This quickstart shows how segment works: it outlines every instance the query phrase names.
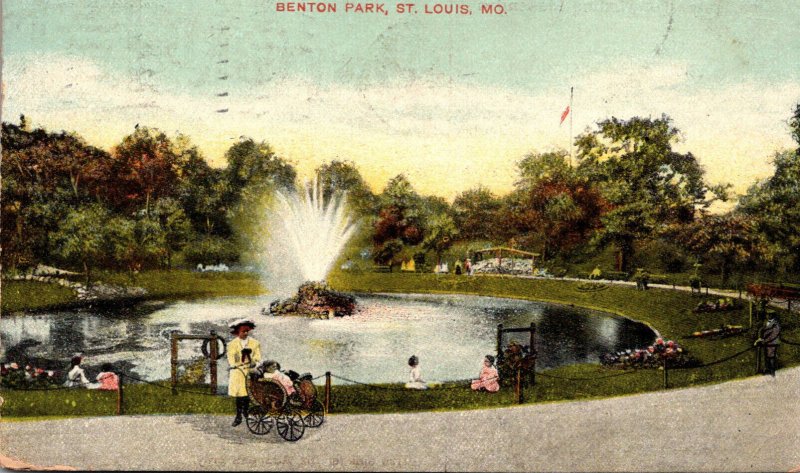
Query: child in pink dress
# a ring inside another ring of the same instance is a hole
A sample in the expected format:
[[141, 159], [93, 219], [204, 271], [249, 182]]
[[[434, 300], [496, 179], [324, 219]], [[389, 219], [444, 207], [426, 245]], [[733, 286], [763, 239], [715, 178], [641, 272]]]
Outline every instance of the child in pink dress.
[[480, 391], [495, 392], [499, 391], [500, 387], [499, 382], [498, 370], [493, 366], [494, 362], [494, 357], [491, 355], [487, 355], [484, 360], [482, 369], [479, 375], [479, 379], [472, 381], [471, 386], [472, 390]]
[[119, 389], [119, 379], [118, 375], [113, 372], [113, 368], [111, 364], [107, 363], [101, 367], [102, 371], [103, 372], [99, 373], [96, 379], [99, 383], [99, 385], [97, 389], [102, 390], [114, 390], [114, 391]]
[[281, 384], [285, 388], [287, 395], [290, 396], [296, 392], [291, 378], [281, 371], [280, 370], [280, 364], [273, 360], [267, 360], [261, 364], [257, 369], [257, 373], [263, 373], [263, 379], [270, 379]]

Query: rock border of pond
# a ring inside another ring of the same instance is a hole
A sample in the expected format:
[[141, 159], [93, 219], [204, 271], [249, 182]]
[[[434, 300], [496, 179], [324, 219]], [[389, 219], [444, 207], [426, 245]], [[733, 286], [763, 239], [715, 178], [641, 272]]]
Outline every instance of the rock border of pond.
[[45, 284], [55, 284], [72, 290], [75, 294], [76, 299], [69, 302], [59, 303], [40, 308], [19, 310], [10, 313], [37, 313], [56, 310], [71, 310], [92, 308], [109, 309], [119, 306], [128, 307], [151, 299], [153, 297], [144, 288], [133, 286], [125, 286], [115, 285], [98, 282], [89, 285], [79, 282], [71, 281], [65, 278], [45, 275], [26, 274], [12, 277], [3, 278], [3, 281], [20, 281], [37, 282]]

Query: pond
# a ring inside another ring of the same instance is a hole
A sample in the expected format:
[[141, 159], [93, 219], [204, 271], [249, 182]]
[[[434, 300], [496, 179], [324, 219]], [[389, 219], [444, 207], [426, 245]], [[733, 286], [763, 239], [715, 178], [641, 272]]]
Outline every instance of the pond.
[[[279, 360], [283, 368], [320, 375], [327, 372], [366, 383], [405, 382], [408, 375], [407, 359], [413, 354], [419, 357], [423, 376], [426, 381], [460, 380], [477, 376], [484, 356], [495, 352], [497, 325], [502, 323], [506, 327], [527, 327], [533, 322], [537, 325], [538, 367], [545, 368], [584, 362], [597, 362], [604, 353], [651, 344], [656, 335], [648, 326], [606, 313], [571, 307], [529, 301], [460, 295], [406, 295], [358, 295], [359, 310], [354, 316], [325, 320], [260, 315], [260, 310], [270, 302], [265, 298], [223, 298], [167, 304], [144, 304], [120, 313], [98, 313], [84, 310], [46, 313], [16, 317], [4, 317], [0, 322], [0, 339], [5, 360], [12, 361], [28, 356], [47, 368], [65, 369], [72, 354], [84, 353], [87, 374], [95, 376], [101, 364], [108, 362], [146, 380], [162, 380], [170, 377], [170, 331], [179, 330], [185, 333], [202, 334], [215, 329], [228, 341], [227, 323], [245, 317], [256, 320], [257, 328], [252, 334], [262, 345], [262, 358]], [[201, 356], [200, 341], [182, 341], [179, 350], [181, 368]], [[227, 384], [227, 364], [223, 358], [219, 363], [220, 385]]]

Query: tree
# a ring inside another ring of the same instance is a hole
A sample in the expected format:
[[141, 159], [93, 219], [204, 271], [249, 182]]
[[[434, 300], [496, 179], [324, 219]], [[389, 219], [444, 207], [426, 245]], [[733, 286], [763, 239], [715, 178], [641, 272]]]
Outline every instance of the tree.
[[692, 153], [681, 154], [674, 151], [671, 146], [680, 133], [671, 124], [670, 118], [664, 115], [658, 119], [635, 117], [628, 120], [613, 118], [599, 122], [597, 131], [587, 133], [577, 138], [579, 173], [599, 188], [602, 196], [610, 204], [610, 210], [601, 217], [603, 228], [595, 234], [594, 243], [601, 245], [613, 243], [618, 251], [618, 270], [626, 271], [636, 241], [657, 234], [671, 223], [692, 221], [696, 210], [706, 208], [716, 199], [725, 199], [727, 186], [708, 186], [703, 179], [704, 171]]
[[135, 273], [141, 266], [141, 261], [138, 242], [136, 236], [136, 222], [132, 219], [122, 216], [117, 215], [109, 219], [106, 224], [108, 244], [108, 256], [114, 266], [127, 270], [132, 280]]
[[528, 154], [518, 164], [520, 177], [515, 185], [515, 189], [504, 201], [498, 220], [505, 223], [498, 234], [508, 241], [512, 239], [523, 247], [540, 248], [544, 258], [571, 250], [588, 239], [592, 232], [600, 228], [600, 217], [606, 210], [605, 201], [586, 178], [577, 174], [568, 164], [566, 151], [539, 154]]
[[237, 261], [239, 257], [239, 253], [237, 247], [229, 240], [214, 236], [202, 236], [185, 247], [183, 251], [184, 257], [187, 262], [193, 264], [212, 264], [231, 263]]
[[106, 172], [109, 156], [101, 150], [87, 145], [80, 137], [66, 133], [49, 133], [42, 129], [29, 130], [26, 124], [17, 125], [2, 123], [3, 158], [0, 164], [0, 173], [2, 177], [2, 221], [3, 263], [11, 267], [29, 265], [49, 259], [51, 247], [50, 234], [56, 230], [57, 223], [63, 220], [70, 209], [100, 198], [99, 194]]
[[[423, 241], [424, 235], [422, 224], [422, 217], [423, 211], [420, 204], [421, 198], [414, 190], [407, 178], [401, 174], [393, 178], [389, 181], [380, 197], [381, 208], [374, 228], [373, 241], [375, 245], [374, 257], [376, 262], [387, 261], [386, 255], [390, 253], [394, 256], [405, 247], [417, 245]], [[385, 245], [391, 241], [391, 247]]]
[[172, 142], [162, 131], [145, 127], [139, 127], [131, 134], [123, 138], [122, 142], [112, 149], [112, 159], [110, 172], [111, 180], [108, 185], [112, 203], [116, 208], [125, 211], [142, 208], [149, 214], [152, 202], [159, 198], [173, 196], [177, 191], [179, 161]]
[[774, 251], [766, 241], [757, 233], [752, 219], [742, 214], [728, 214], [726, 215], [705, 215], [683, 229], [684, 234], [682, 238], [683, 242], [694, 254], [698, 261], [713, 262], [719, 267], [723, 286], [727, 284], [731, 271], [748, 267], [753, 267], [758, 261], [770, 261], [774, 255]]
[[153, 217], [163, 234], [164, 245], [163, 252], [165, 256], [164, 264], [167, 268], [171, 268], [172, 262], [172, 257], [174, 253], [181, 250], [187, 243], [191, 236], [191, 225], [178, 201], [171, 198], [162, 198], [157, 201], [153, 213]]
[[176, 151], [179, 157], [179, 181], [176, 197], [195, 231], [209, 235], [230, 236], [231, 229], [227, 219], [228, 203], [226, 199], [230, 192], [224, 170], [210, 167], [197, 148], [189, 143], [187, 139], [180, 137], [176, 142]]
[[319, 166], [316, 170], [317, 181], [322, 191], [323, 198], [328, 201], [338, 193], [345, 194], [349, 208], [357, 215], [363, 217], [374, 213], [376, 209], [377, 199], [364, 180], [357, 168], [352, 162], [334, 160], [329, 163]]
[[442, 213], [436, 215], [431, 218], [427, 225], [427, 230], [425, 238], [422, 243], [423, 248], [427, 250], [434, 251], [437, 257], [437, 265], [441, 263], [441, 254], [451, 247], [458, 235], [458, 231], [452, 218], [448, 215]]
[[789, 263], [795, 271], [800, 271], [800, 220], [800, 193], [797, 188], [800, 184], [800, 104], [798, 104], [789, 123], [792, 135], [799, 147], [793, 151], [778, 152], [773, 159], [774, 171], [772, 176], [752, 186], [740, 200], [737, 210], [752, 219], [759, 233], [783, 253], [790, 256]]
[[493, 240], [498, 234], [499, 213], [502, 201], [486, 188], [480, 186], [463, 192], [455, 198], [452, 206], [454, 215], [453, 219], [459, 233], [460, 238], [466, 240]]
[[568, 153], [564, 150], [551, 152], [541, 153], [528, 153], [524, 157], [517, 165], [519, 175], [519, 179], [516, 183], [517, 188], [528, 189], [535, 186], [539, 183], [546, 181], [551, 182], [561, 182], [574, 179], [575, 174], [573, 169], [568, 162]]
[[110, 215], [108, 209], [97, 203], [71, 210], [65, 219], [59, 226], [55, 238], [57, 253], [68, 261], [78, 262], [83, 268], [87, 286], [91, 281], [91, 269], [106, 256], [108, 238], [107, 225]]
[[265, 142], [256, 143], [252, 138], [242, 138], [239, 142], [230, 147], [225, 155], [228, 164], [225, 172], [230, 191], [235, 194], [248, 187], [264, 189], [293, 190], [296, 177], [296, 172], [293, 167], [284, 160], [276, 155], [270, 145]]

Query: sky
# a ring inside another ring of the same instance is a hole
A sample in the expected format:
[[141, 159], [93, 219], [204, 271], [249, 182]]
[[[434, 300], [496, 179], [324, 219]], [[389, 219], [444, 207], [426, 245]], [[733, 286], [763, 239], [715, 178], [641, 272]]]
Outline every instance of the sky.
[[424, 15], [424, 2], [416, 3], [417, 14], [394, 14], [395, 0], [385, 0], [389, 15], [345, 13], [345, 1], [335, 0], [337, 13], [278, 13], [275, 0], [166, 1], [140, 0], [27, 1], [8, 0], [3, 3], [3, 120], [15, 122], [23, 112], [34, 126], [77, 132], [92, 144], [108, 149], [140, 124], [189, 136], [213, 166], [224, 166], [224, 151], [243, 136], [266, 141], [307, 179], [320, 164], [335, 159], [353, 161], [376, 192], [396, 174], [405, 173], [419, 192], [453, 199], [459, 192], [482, 185], [501, 195], [511, 189], [516, 178], [516, 163], [527, 153], [570, 148], [570, 121], [558, 124], [573, 87], [573, 136], [592, 129], [603, 118], [669, 115], [681, 133], [676, 149], [695, 153], [711, 183], [730, 182], [738, 193], [772, 172], [771, 159], [776, 151], [793, 147], [787, 121], [800, 97], [800, 2], [768, 1], [502, 1], [506, 15], [481, 15], [479, 1], [459, 0], [470, 7], [473, 15]]

